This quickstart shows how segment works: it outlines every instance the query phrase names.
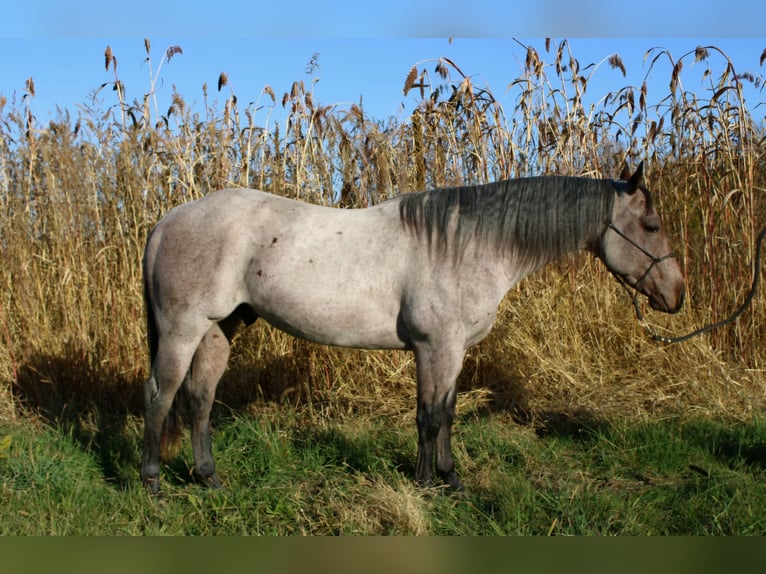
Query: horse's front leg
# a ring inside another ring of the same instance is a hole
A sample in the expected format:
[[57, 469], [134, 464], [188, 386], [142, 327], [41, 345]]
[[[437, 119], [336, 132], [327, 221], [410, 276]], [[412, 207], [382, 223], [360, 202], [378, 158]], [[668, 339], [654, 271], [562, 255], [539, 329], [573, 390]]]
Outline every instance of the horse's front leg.
[[457, 476], [451, 446], [451, 428], [455, 413], [456, 393], [456, 379], [461, 369], [464, 356], [464, 349], [461, 341], [429, 341], [415, 345], [415, 352], [417, 368], [417, 401], [418, 453], [415, 478], [419, 484], [427, 485], [431, 483], [433, 467], [435, 458], [437, 475], [453, 490], [462, 490], [463, 486]]

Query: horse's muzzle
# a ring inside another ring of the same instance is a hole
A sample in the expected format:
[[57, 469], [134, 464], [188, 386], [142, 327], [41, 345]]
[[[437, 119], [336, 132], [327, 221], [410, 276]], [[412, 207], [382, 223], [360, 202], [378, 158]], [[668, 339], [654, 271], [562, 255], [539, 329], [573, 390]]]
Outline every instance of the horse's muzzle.
[[669, 301], [664, 295], [659, 297], [649, 297], [649, 301], [650, 307], [658, 311], [659, 311], [671, 314], [677, 314], [681, 309], [685, 299], [685, 288], [682, 287], [677, 295], [671, 299], [675, 299], [675, 301]]

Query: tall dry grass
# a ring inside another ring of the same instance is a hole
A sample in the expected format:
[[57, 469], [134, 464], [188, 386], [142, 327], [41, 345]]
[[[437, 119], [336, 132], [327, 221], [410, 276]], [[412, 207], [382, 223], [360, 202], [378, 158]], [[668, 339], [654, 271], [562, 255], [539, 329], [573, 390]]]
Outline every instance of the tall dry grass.
[[[723, 317], [741, 301], [752, 278], [753, 239], [764, 223], [764, 129], [751, 116], [742, 98], [742, 82], [760, 83], [762, 79], [738, 74], [734, 63], [718, 47], [699, 48], [679, 57], [662, 50], [647, 53], [647, 74], [668, 74], [668, 93], [647, 93], [646, 83], [598, 95], [597, 104], [587, 104], [586, 93], [593, 74], [625, 72], [618, 54], [583, 70], [566, 40], [554, 45], [546, 41], [544, 47], [526, 46], [525, 72], [508, 83], [515, 97], [514, 109], [505, 111], [492, 94], [447, 58], [422, 62], [403, 72], [404, 92], [418, 99], [410, 115], [401, 121], [370, 117], [360, 105], [322, 105], [314, 99], [313, 84], [298, 80], [280, 97], [267, 85], [249, 106], [243, 106], [222, 72], [216, 88], [203, 87], [204, 110], [193, 110], [180, 93], [172, 93], [172, 106], [162, 114], [154, 97], [159, 70], [181, 50], [172, 46], [163, 55], [142, 101], [128, 101], [110, 49], [104, 61], [115, 80], [96, 91], [76, 115], [64, 109], [46, 126], [33, 115], [34, 83], [31, 77], [19, 102], [0, 98], [0, 295], [0, 414], [14, 418], [28, 405], [55, 419], [95, 407], [102, 413], [138, 414], [147, 361], [140, 264], [145, 237], [155, 222], [173, 206], [227, 186], [246, 186], [340, 208], [369, 206], [399, 193], [433, 187], [547, 173], [613, 177], [623, 163], [647, 160], [647, 180], [685, 263], [690, 303], [673, 318], [646, 313], [655, 330], [678, 333]], [[764, 296], [734, 325], [680, 346], [652, 344], [632, 315], [629, 301], [599, 263], [577, 254], [529, 278], [504, 301], [494, 334], [469, 354], [461, 381], [460, 409], [505, 408], [528, 420], [584, 408], [628, 416], [689, 413], [746, 417], [764, 404]], [[411, 418], [414, 392], [413, 360], [406, 354], [329, 349], [297, 341], [264, 325], [243, 333], [235, 344], [231, 366], [219, 394], [228, 405], [288, 401], [325, 414], [364, 413]], [[706, 87], [702, 97], [684, 89], [680, 70], [693, 59]], [[278, 123], [271, 116], [282, 108], [287, 119]], [[223, 103], [210, 103], [212, 89]]]

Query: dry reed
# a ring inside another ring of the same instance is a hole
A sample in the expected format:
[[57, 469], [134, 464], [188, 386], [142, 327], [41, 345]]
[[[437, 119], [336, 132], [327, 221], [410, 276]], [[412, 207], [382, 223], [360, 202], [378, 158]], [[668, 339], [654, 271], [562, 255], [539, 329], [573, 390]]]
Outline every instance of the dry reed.
[[[641, 87], [625, 86], [587, 107], [583, 99], [591, 78], [608, 66], [624, 75], [624, 63], [616, 54], [584, 72], [565, 40], [540, 52], [528, 45], [525, 73], [509, 83], [517, 99], [511, 114], [448, 58], [418, 63], [405, 76], [404, 90], [420, 97], [408, 119], [384, 122], [369, 117], [361, 106], [322, 106], [302, 80], [280, 98], [266, 85], [256, 102], [243, 108], [224, 72], [217, 87], [225, 97], [221, 108], [209, 103], [205, 86], [203, 112], [193, 111], [178, 92], [164, 115], [151, 104], [159, 71], [150, 71], [150, 91], [142, 101], [127, 102], [112, 49], [105, 50], [105, 65], [114, 71], [113, 94], [97, 91], [75, 119], [66, 109], [47, 125], [39, 125], [28, 104], [35, 94], [31, 77], [21, 102], [0, 100], [0, 294], [0, 417], [16, 417], [24, 405], [55, 418], [95, 406], [112, 413], [139, 414], [142, 383], [147, 371], [140, 262], [147, 231], [171, 207], [228, 185], [248, 186], [309, 201], [342, 207], [366, 207], [398, 193], [432, 187], [546, 173], [613, 177], [625, 161], [647, 160], [647, 179], [686, 266], [690, 301], [681, 315], [670, 318], [648, 313], [656, 329], [680, 332], [724, 316], [740, 302], [752, 278], [753, 239], [764, 222], [764, 134], [743, 103], [741, 84], [761, 79], [738, 75], [733, 62], [714, 45], [676, 57], [665, 51], [648, 53], [649, 73], [669, 73], [669, 92], [658, 97]], [[460, 409], [504, 408], [523, 420], [536, 420], [555, 410], [589, 409], [632, 417], [702, 412], [711, 416], [748, 417], [763, 405], [765, 302], [761, 295], [737, 324], [686, 344], [668, 347], [649, 342], [633, 316], [627, 299], [599, 264], [577, 254], [529, 278], [504, 301], [494, 334], [469, 354], [461, 381]], [[235, 344], [231, 367], [219, 392], [223, 403], [290, 402], [326, 415], [366, 414], [411, 418], [414, 390], [412, 358], [405, 354], [327, 349], [292, 339], [264, 325], [242, 334]], [[680, 71], [691, 57], [702, 63], [708, 98], [683, 90]], [[270, 119], [277, 105], [288, 113], [283, 124]], [[97, 95], [117, 99], [105, 113]], [[181, 51], [175, 46], [165, 52], [164, 61]]]

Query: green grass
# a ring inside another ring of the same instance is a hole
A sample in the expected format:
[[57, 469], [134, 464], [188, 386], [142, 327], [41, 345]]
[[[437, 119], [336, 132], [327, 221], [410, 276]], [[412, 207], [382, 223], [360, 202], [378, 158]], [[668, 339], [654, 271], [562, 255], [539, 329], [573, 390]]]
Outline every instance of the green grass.
[[392, 534], [641, 535], [656, 534], [721, 535], [766, 534], [764, 466], [766, 462], [766, 430], [759, 420], [749, 424], [671, 419], [632, 424], [591, 418], [549, 420], [547, 424], [519, 425], [505, 412], [467, 413], [456, 426], [455, 451], [467, 492], [456, 496], [438, 489], [418, 489], [412, 484], [415, 450], [415, 427], [396, 418], [325, 420], [288, 408], [283, 411], [229, 414], [216, 418], [215, 451], [226, 490], [211, 491], [189, 482], [190, 453], [188, 447], [163, 468], [164, 500], [150, 499], [137, 478], [141, 424], [130, 418], [124, 426], [85, 432], [84, 426], [61, 429], [28, 422], [0, 427], [0, 534], [84, 534]]

